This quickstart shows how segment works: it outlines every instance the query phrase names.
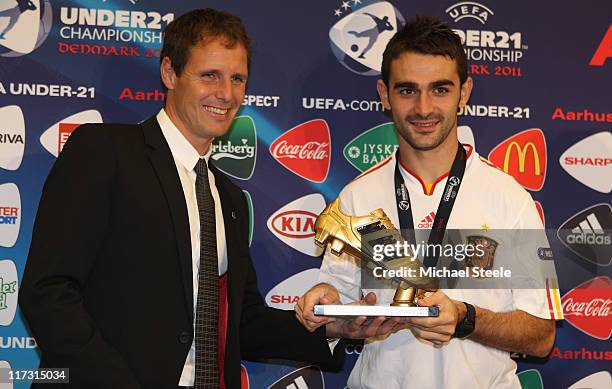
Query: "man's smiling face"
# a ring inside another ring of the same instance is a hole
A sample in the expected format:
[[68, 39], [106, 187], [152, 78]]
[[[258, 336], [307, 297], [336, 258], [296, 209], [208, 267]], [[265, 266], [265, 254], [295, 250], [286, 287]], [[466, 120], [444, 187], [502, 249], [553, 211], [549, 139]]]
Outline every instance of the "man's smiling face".
[[229, 48], [223, 38], [214, 38], [208, 41], [197, 44], [191, 48], [188, 61], [179, 76], [175, 74], [169, 63], [162, 63], [162, 77], [168, 89], [168, 98], [166, 104], [166, 111], [174, 123], [187, 139], [198, 149], [200, 144], [209, 144], [208, 140], [226, 134], [244, 98], [248, 74], [247, 53], [243, 45], [237, 44]]
[[456, 132], [458, 108], [466, 104], [472, 89], [472, 82], [470, 78], [461, 86], [455, 61], [445, 56], [420, 54], [409, 52], [405, 52], [391, 63], [389, 82], [388, 88], [380, 79], [377, 86], [384, 107], [391, 110], [396, 128], [401, 138], [415, 150], [425, 151], [434, 149], [448, 142], [457, 142], [456, 136], [448, 137], [451, 133]]

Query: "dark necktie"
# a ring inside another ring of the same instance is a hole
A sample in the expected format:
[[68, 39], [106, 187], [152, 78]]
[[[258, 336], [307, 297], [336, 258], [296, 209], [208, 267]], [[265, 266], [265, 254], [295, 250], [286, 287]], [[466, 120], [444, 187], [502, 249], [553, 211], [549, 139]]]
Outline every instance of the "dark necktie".
[[195, 167], [196, 177], [196, 194], [200, 223], [200, 263], [198, 277], [198, 287], [195, 324], [195, 389], [213, 389], [219, 387], [218, 353], [217, 346], [218, 318], [218, 263], [214, 201], [209, 183], [206, 159], [199, 159]]

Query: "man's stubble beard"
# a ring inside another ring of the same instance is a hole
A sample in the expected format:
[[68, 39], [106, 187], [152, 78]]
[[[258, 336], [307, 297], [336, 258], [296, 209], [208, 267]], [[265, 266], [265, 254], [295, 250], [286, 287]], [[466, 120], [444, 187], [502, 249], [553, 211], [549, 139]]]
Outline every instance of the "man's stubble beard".
[[394, 121], [395, 126], [398, 133], [414, 150], [421, 151], [427, 151], [435, 149], [441, 145], [448, 137], [457, 121], [457, 117], [455, 117], [454, 123], [449, 123], [444, 127], [442, 127], [437, 137], [432, 144], [424, 145], [419, 145], [411, 135], [410, 131], [407, 128], [411, 125], [409, 121], [418, 120], [439, 120], [439, 125], [444, 125], [446, 121], [442, 115], [429, 115], [428, 117], [424, 117], [417, 115], [408, 115], [401, 124]]

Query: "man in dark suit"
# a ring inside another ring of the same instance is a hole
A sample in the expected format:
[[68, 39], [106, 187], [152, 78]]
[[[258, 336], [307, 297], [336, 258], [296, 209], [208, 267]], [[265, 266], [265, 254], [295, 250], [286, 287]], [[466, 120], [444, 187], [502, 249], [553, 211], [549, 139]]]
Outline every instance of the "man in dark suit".
[[19, 296], [21, 308], [41, 349], [41, 367], [69, 367], [71, 388], [175, 388], [179, 386], [202, 388], [240, 388], [240, 358], [281, 358], [333, 364], [336, 360], [329, 350], [326, 336], [364, 337], [389, 330], [397, 321], [377, 319], [368, 324], [361, 320], [337, 322], [312, 334], [301, 327], [291, 312], [272, 309], [263, 304], [247, 244], [247, 206], [242, 192], [209, 163], [212, 139], [226, 133], [243, 100], [248, 73], [249, 41], [240, 19], [232, 15], [208, 9], [189, 12], [169, 24], [165, 32], [160, 75], [168, 90], [165, 107], [155, 116], [137, 125], [91, 124], [81, 126], [71, 136], [46, 180], [33, 232], [32, 242]]

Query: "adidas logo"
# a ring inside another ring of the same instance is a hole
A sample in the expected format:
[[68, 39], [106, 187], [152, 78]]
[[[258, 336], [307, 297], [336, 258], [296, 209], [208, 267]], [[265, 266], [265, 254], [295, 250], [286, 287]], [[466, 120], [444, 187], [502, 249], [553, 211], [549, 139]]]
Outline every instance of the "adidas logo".
[[557, 235], [562, 243], [569, 249], [576, 254], [587, 261], [600, 266], [609, 266], [612, 262], [612, 207], [606, 203], [601, 203], [590, 207], [569, 218], [557, 231]]
[[431, 229], [433, 225], [433, 223], [435, 219], [435, 212], [431, 211], [429, 214], [418, 223], [417, 228], [424, 229]]
[[599, 221], [594, 213], [590, 213], [583, 221], [579, 223], [579, 226], [572, 229], [572, 233], [588, 233], [603, 234], [603, 229]]

